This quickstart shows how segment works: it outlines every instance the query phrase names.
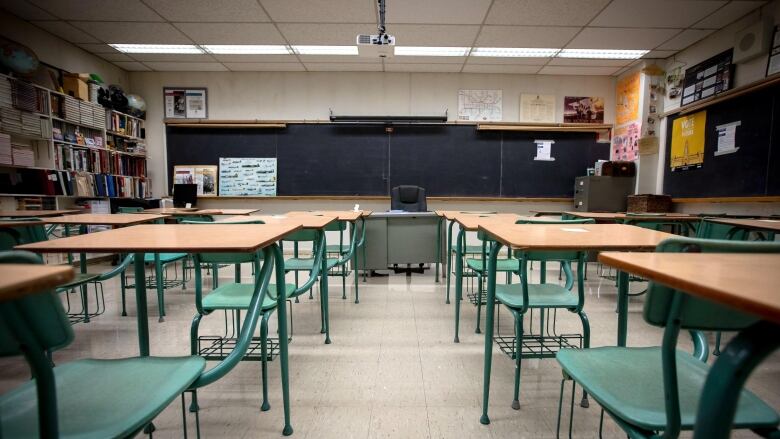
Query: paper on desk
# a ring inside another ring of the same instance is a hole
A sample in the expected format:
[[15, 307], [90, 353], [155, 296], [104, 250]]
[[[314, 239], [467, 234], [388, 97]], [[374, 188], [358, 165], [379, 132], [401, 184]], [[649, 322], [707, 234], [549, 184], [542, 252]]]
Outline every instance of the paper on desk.
[[571, 232], [588, 232], [588, 230], [580, 228], [561, 228], [562, 231]]

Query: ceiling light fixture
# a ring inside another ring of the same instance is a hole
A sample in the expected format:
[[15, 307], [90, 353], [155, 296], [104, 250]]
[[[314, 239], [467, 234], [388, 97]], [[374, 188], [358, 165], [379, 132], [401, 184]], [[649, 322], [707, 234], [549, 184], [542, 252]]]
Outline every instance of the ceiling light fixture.
[[283, 54], [281, 55], [291, 54], [288, 46], [282, 45], [201, 45], [201, 47], [211, 54], [235, 54], [239, 55], [246, 54], [250, 54], [254, 55], [261, 54]]
[[316, 45], [293, 45], [292, 48], [295, 53], [302, 55], [358, 55], [358, 50], [357, 46], [338, 46]]
[[202, 49], [195, 45], [180, 45], [158, 44], [110, 44], [108, 45], [123, 53], [167, 54], [199, 54], [204, 53]]
[[563, 49], [555, 56], [561, 58], [574, 58], [597, 59], [636, 59], [640, 58], [649, 52], [649, 50], [627, 50], [605, 49]]
[[560, 49], [554, 48], [513, 48], [491, 47], [476, 47], [471, 50], [471, 56], [492, 57], [526, 57], [530, 58], [537, 57], [551, 57], [560, 51]]
[[396, 46], [394, 53], [397, 56], [467, 56], [470, 50], [470, 47], [437, 47], [415, 46]]

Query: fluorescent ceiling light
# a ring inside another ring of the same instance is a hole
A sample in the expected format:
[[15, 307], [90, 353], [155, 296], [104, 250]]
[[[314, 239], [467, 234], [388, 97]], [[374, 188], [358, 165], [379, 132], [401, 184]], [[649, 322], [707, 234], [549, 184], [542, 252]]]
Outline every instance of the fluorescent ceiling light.
[[552, 57], [561, 49], [553, 48], [507, 48], [485, 47], [477, 47], [472, 49], [471, 56], [496, 57]]
[[215, 54], [289, 54], [291, 53], [287, 46], [283, 45], [201, 45], [201, 47], [210, 53]]
[[413, 46], [396, 46], [394, 53], [398, 56], [466, 56], [471, 48], [468, 47], [435, 47]]
[[624, 50], [602, 49], [563, 49], [558, 53], [557, 57], [566, 58], [579, 58], [602, 59], [636, 59], [640, 58], [650, 51], [648, 50]]
[[123, 53], [135, 53], [158, 54], [200, 54], [204, 52], [197, 45], [179, 45], [157, 44], [109, 44], [110, 46]]
[[293, 45], [292, 48], [295, 53], [302, 55], [358, 55], [358, 50], [357, 46], [338, 46], [316, 45]]

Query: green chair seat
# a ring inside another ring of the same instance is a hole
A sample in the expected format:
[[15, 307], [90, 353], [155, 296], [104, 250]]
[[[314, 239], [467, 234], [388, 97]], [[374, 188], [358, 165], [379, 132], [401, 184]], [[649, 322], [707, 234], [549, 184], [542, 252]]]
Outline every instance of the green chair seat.
[[[89, 438], [129, 437], [140, 430], [194, 382], [205, 368], [205, 359], [195, 356], [182, 357], [142, 357], [108, 360], [79, 360], [52, 368], [55, 376], [60, 438]], [[31, 380], [0, 396], [0, 436], [11, 438], [38, 438], [38, 412], [35, 380]]]
[[350, 247], [351, 246], [347, 243], [343, 244], [335, 244], [327, 245], [326, 248], [326, 252], [329, 253], [335, 253], [344, 254], [349, 252]]
[[[577, 294], [557, 284], [528, 284], [528, 294], [529, 302], [528, 306], [532, 308], [548, 308], [552, 307], [563, 308], [573, 308], [578, 306], [579, 302]], [[510, 308], [523, 308], [523, 301], [522, 284], [496, 284], [495, 298]]]
[[[496, 262], [496, 272], [518, 272], [520, 269], [520, 261], [517, 259], [498, 259]], [[482, 259], [472, 259], [470, 258], [465, 260], [468, 268], [474, 271], [483, 272], [483, 263]]]
[[[291, 258], [285, 260], [284, 268], [288, 271], [307, 271], [312, 269], [312, 265], [314, 260], [313, 258]], [[339, 260], [335, 258], [327, 258], [327, 269], [330, 269], [338, 265]]]
[[76, 273], [73, 279], [69, 282], [58, 286], [57, 289], [62, 290], [68, 289], [80, 286], [86, 283], [97, 280], [100, 276], [100, 274], [92, 273]]
[[[482, 254], [482, 245], [464, 245], [462, 253], [465, 254]], [[454, 243], [452, 246], [452, 253], [456, 253], [456, 247]]]
[[[559, 351], [556, 358], [565, 372], [577, 382], [608, 411], [624, 421], [644, 429], [658, 431], [667, 427], [661, 353], [661, 347], [635, 348], [601, 347], [582, 350], [566, 349]], [[682, 430], [693, 428], [700, 398], [709, 368], [705, 364], [689, 354], [678, 350], [676, 357]], [[750, 391], [742, 390], [733, 424], [737, 428], [775, 428], [780, 420], [776, 412]]]
[[[202, 300], [202, 305], [204, 310], [222, 310], [226, 309], [237, 310], [248, 310], [255, 287], [253, 284], [246, 284], [230, 283], [225, 285], [221, 285], [216, 289], [208, 293]], [[275, 309], [277, 302], [268, 294], [266, 294], [261, 308], [265, 310]], [[285, 284], [285, 290], [288, 297], [295, 291], [295, 285], [291, 284]], [[275, 284], [269, 284], [269, 290], [275, 292], [276, 288]]]
[[[184, 259], [189, 255], [186, 253], [160, 253], [159, 258], [161, 263], [164, 264], [172, 263]], [[155, 263], [155, 253], [145, 253], [144, 258], [144, 263]]]

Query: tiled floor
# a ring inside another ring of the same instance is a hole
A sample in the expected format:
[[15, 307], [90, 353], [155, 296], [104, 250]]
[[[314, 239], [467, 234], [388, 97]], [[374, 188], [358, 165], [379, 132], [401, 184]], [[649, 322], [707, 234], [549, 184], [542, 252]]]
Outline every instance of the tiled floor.
[[[435, 283], [433, 274], [371, 278], [360, 286], [360, 304], [353, 304], [354, 292], [348, 282], [348, 300], [341, 300], [340, 278], [330, 278], [331, 345], [324, 345], [319, 329], [319, 302], [304, 296], [294, 308], [295, 335], [289, 351], [294, 438], [554, 438], [561, 371], [554, 359], [523, 361], [520, 411], [511, 410], [514, 363], [494, 348], [490, 407], [491, 425], [480, 425], [484, 336], [474, 333], [476, 309], [465, 302], [462, 308], [460, 344], [453, 344], [454, 306], [444, 304], [444, 283]], [[244, 361], [223, 379], [199, 391], [202, 436], [208, 438], [278, 437], [283, 426], [279, 360], [269, 363], [270, 411], [261, 413], [260, 363]], [[106, 283], [107, 312], [88, 324], [76, 324], [76, 342], [54, 355], [57, 363], [88, 357], [111, 358], [138, 354], [133, 296], [128, 296], [129, 317], [121, 317], [117, 280]], [[150, 319], [152, 355], [189, 354], [189, 325], [194, 312], [192, 284], [188, 290], [170, 290], [166, 295], [168, 317], [163, 324]], [[615, 283], [599, 278], [591, 265], [585, 309], [592, 324], [592, 346], [613, 345], [616, 337]], [[775, 354], [750, 378], [748, 386], [775, 407], [780, 408], [780, 355]], [[641, 319], [641, 297], [630, 304], [629, 345], [660, 345], [662, 330], [646, 325]], [[588, 410], [575, 406], [574, 436], [580, 438], [598, 437], [599, 407], [593, 402]], [[180, 404], [177, 400], [155, 420], [155, 437], [182, 437]], [[29, 373], [23, 359], [0, 359], [0, 393], [29, 378]], [[579, 319], [565, 312], [558, 316], [559, 332], [579, 330]], [[205, 317], [201, 333], [219, 333], [223, 324], [222, 316]], [[607, 418], [604, 437], [625, 437]], [[511, 317], [502, 311], [501, 328], [508, 334], [511, 330]], [[157, 316], [156, 302], [149, 292], [150, 315]], [[232, 269], [222, 270], [223, 283], [232, 277]], [[188, 415], [189, 433], [194, 434], [194, 416]], [[690, 349], [690, 343], [681, 336], [681, 349]], [[551, 270], [548, 279], [554, 279], [558, 272]], [[734, 437], [754, 437], [741, 433]]]

